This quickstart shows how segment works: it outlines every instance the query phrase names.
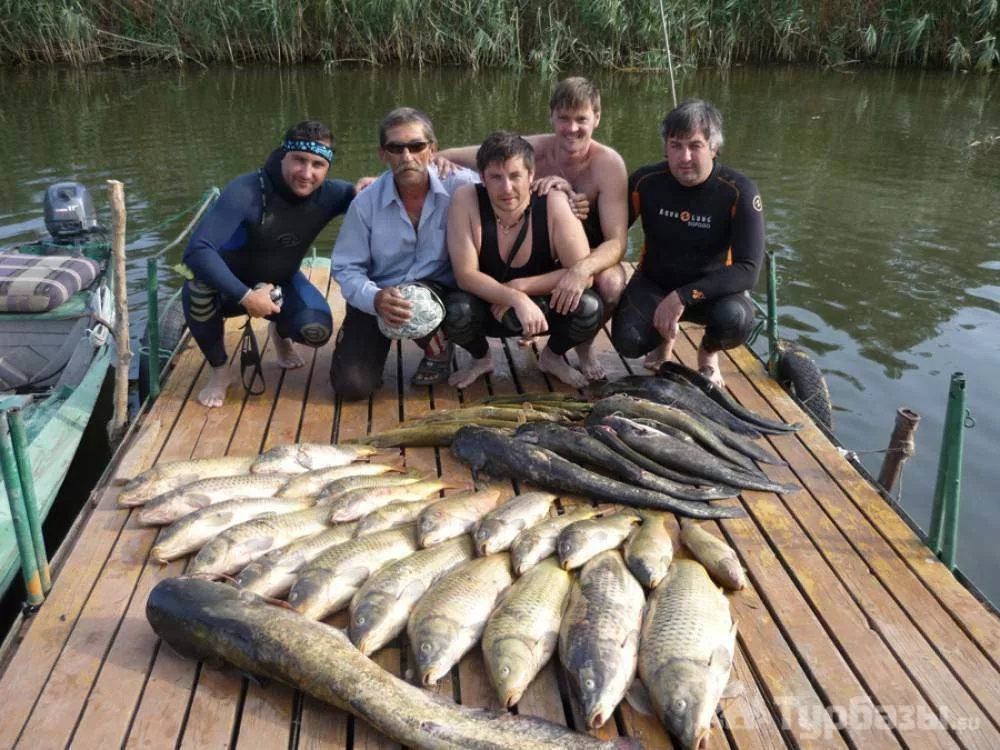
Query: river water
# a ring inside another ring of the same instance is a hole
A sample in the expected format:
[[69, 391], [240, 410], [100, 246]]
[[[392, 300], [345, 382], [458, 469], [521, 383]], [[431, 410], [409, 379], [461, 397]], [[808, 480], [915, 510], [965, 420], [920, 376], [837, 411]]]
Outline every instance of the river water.
[[[927, 528], [950, 376], [965, 372], [974, 428], [966, 430], [959, 567], [995, 601], [1000, 601], [1000, 506], [997, 489], [1000, 484], [1000, 406], [995, 379], [1000, 371], [1000, 84], [995, 77], [912, 72], [736, 68], [728, 73], [698, 72], [678, 82], [678, 97], [699, 96], [713, 100], [724, 113], [726, 142], [720, 157], [755, 180], [764, 198], [768, 246], [780, 258], [779, 305], [781, 335], [805, 347], [826, 374], [835, 408], [835, 433], [846, 448], [856, 451], [876, 474], [899, 407], [920, 413], [916, 457], [904, 466], [900, 503], [922, 528]], [[145, 261], [179, 232], [179, 224], [162, 225], [195, 203], [206, 189], [258, 166], [288, 125], [305, 117], [327, 121], [339, 140], [333, 174], [350, 179], [379, 172], [376, 125], [380, 117], [396, 105], [409, 104], [429, 111], [443, 146], [477, 143], [490, 131], [501, 127], [527, 133], [547, 130], [548, 79], [512, 73], [370, 69], [324, 71], [321, 67], [190, 70], [111, 67], [92, 70], [0, 70], [0, 245], [31, 239], [43, 229], [42, 198], [47, 184], [68, 178], [86, 184], [106, 221], [105, 179], [123, 180], [127, 199], [131, 307], [143, 318]], [[602, 90], [604, 110], [597, 137], [620, 151], [630, 170], [662, 158], [657, 125], [671, 104], [669, 78], [659, 73], [572, 71], [591, 76]], [[163, 297], [179, 284], [168, 267], [181, 257], [178, 247], [160, 264]], [[329, 252], [338, 225], [334, 223], [316, 243], [322, 253]], [[642, 232], [635, 226], [629, 240], [637, 249]]]

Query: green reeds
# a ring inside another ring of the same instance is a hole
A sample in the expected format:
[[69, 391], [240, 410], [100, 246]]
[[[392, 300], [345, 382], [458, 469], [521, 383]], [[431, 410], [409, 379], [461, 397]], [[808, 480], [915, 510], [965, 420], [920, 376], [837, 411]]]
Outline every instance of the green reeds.
[[838, 66], [852, 62], [989, 71], [1000, 67], [998, 0], [891, 0], [877, 4], [864, 0], [832, 0], [822, 3], [799, 0], [663, 0], [670, 33], [665, 41], [659, 3], [642, 0], [272, 0], [136, 0], [112, 3], [75, 0], [0, 0], [0, 17], [7, 19], [0, 32], [0, 64], [67, 62], [79, 66], [120, 57], [141, 61], [270, 62], [283, 65], [316, 60], [329, 65], [347, 63], [519, 68], [529, 66], [555, 73], [572, 66], [589, 65], [626, 69], [714, 66], [725, 68], [741, 62], [791, 62]]

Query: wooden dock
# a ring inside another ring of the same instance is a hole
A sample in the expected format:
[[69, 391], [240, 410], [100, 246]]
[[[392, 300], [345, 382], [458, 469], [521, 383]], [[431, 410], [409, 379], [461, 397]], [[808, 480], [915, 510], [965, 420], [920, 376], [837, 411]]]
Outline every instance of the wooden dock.
[[[163, 392], [129, 437], [107, 485], [97, 488], [89, 516], [62, 550], [57, 579], [47, 601], [8, 644], [0, 687], [0, 748], [52, 748], [396, 748], [362, 721], [279, 684], [260, 685], [231, 670], [215, 670], [180, 656], [158, 641], [144, 618], [146, 595], [159, 580], [184, 572], [185, 560], [160, 567], [147, 557], [158, 530], [138, 527], [130, 512], [115, 505], [120, 482], [157, 462], [255, 451], [294, 441], [335, 441], [396, 425], [400, 420], [492, 394], [566, 389], [538, 372], [534, 351], [493, 342], [497, 372], [462, 393], [446, 386], [415, 388], [408, 383], [421, 354], [409, 342], [393, 349], [382, 389], [371, 402], [335, 406], [328, 375], [333, 345], [309, 354], [306, 368], [283, 372], [264, 346], [265, 394], [248, 398], [237, 385], [221, 409], [205, 410], [193, 398], [208, 377], [200, 354], [190, 342], [176, 360]], [[962, 587], [826, 437], [810, 423], [800, 433], [767, 439], [790, 466], [764, 469], [774, 480], [798, 483], [804, 489], [784, 496], [748, 491], [740, 497], [750, 516], [713, 526], [738, 552], [749, 575], [749, 588], [730, 597], [739, 632], [734, 678], [743, 682], [743, 694], [723, 702], [712, 748], [818, 747], [873, 748], [1000, 748], [1000, 619]], [[722, 364], [731, 395], [760, 415], [809, 421], [748, 351], [738, 350]], [[550, 662], [519, 704], [519, 711], [580, 727], [558, 665]], [[476, 650], [442, 683], [442, 692], [467, 705], [495, 705]], [[657, 721], [622, 706], [599, 734], [637, 736], [649, 750], [672, 746]], [[405, 465], [466, 482], [470, 474], [446, 450], [405, 449]], [[622, 360], [601, 334], [602, 360], [611, 377], [643, 371], [639, 362]], [[339, 325], [344, 305], [324, 265], [311, 269], [313, 283], [328, 292]], [[395, 673], [405, 670], [406, 650], [397, 646], [377, 653], [376, 661]], [[690, 365], [698, 329], [691, 329], [677, 352]], [[233, 352], [238, 334], [233, 325], [229, 349]]]

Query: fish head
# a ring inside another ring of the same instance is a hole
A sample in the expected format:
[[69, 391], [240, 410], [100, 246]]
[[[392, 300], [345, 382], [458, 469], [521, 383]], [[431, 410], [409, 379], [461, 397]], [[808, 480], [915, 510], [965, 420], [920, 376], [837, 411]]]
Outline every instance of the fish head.
[[371, 592], [362, 598], [355, 597], [355, 604], [351, 607], [350, 622], [348, 632], [350, 639], [361, 652], [367, 655], [374, 652], [381, 644], [383, 640], [380, 632], [387, 619], [385, 615], [390, 603], [385, 596], [377, 592]]
[[477, 553], [481, 556], [485, 556], [494, 552], [492, 540], [498, 535], [505, 524], [501, 519], [492, 518], [488, 518], [481, 521], [475, 530], [473, 537]]
[[460, 461], [469, 467], [476, 474], [485, 468], [487, 461], [485, 447], [475, 427], [466, 426], [461, 428], [456, 434], [450, 446], [452, 454]]
[[612, 691], [607, 689], [607, 669], [589, 659], [575, 668], [573, 676], [581, 707], [590, 728], [596, 728], [602, 726], [612, 715], [617, 703]]
[[423, 541], [427, 542], [421, 546], [429, 546], [436, 543], [437, 538], [433, 533], [441, 527], [444, 521], [445, 514], [439, 510], [429, 508], [420, 513], [417, 523], [417, 531]]
[[725, 682], [720, 686], [710, 664], [687, 659], [672, 659], [657, 672], [656, 682], [659, 689], [651, 689], [655, 709], [661, 720], [671, 734], [681, 741], [681, 746], [687, 750], [707, 750], [711, 729], [711, 720], [717, 708]]
[[519, 700], [537, 672], [536, 658], [530, 647], [521, 638], [504, 638], [494, 642], [491, 657], [487, 662], [490, 672], [490, 678], [497, 696], [505, 708], [512, 708]]
[[460, 628], [459, 624], [445, 617], [428, 617], [411, 636], [416, 666], [423, 686], [427, 687], [436, 684], [445, 674], [447, 670], [442, 667], [442, 659], [449, 645], [457, 639]]

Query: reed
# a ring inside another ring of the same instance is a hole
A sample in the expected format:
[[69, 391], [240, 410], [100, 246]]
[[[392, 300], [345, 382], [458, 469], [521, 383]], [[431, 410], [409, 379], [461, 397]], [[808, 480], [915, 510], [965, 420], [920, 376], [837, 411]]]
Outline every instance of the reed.
[[57, 63], [84, 65], [115, 58], [182, 63], [265, 61], [283, 65], [317, 60], [329, 66], [347, 63], [519, 68], [534, 67], [553, 74], [570, 66], [590, 65], [629, 69], [721, 67], [747, 62], [792, 62], [834, 67], [860, 62], [882, 65], [990, 71], [1000, 67], [1000, 0], [890, 0], [878, 4], [867, 0], [663, 0], [670, 33], [665, 41], [659, 3], [642, 0], [123, 0], [0, 0], [0, 64]]

